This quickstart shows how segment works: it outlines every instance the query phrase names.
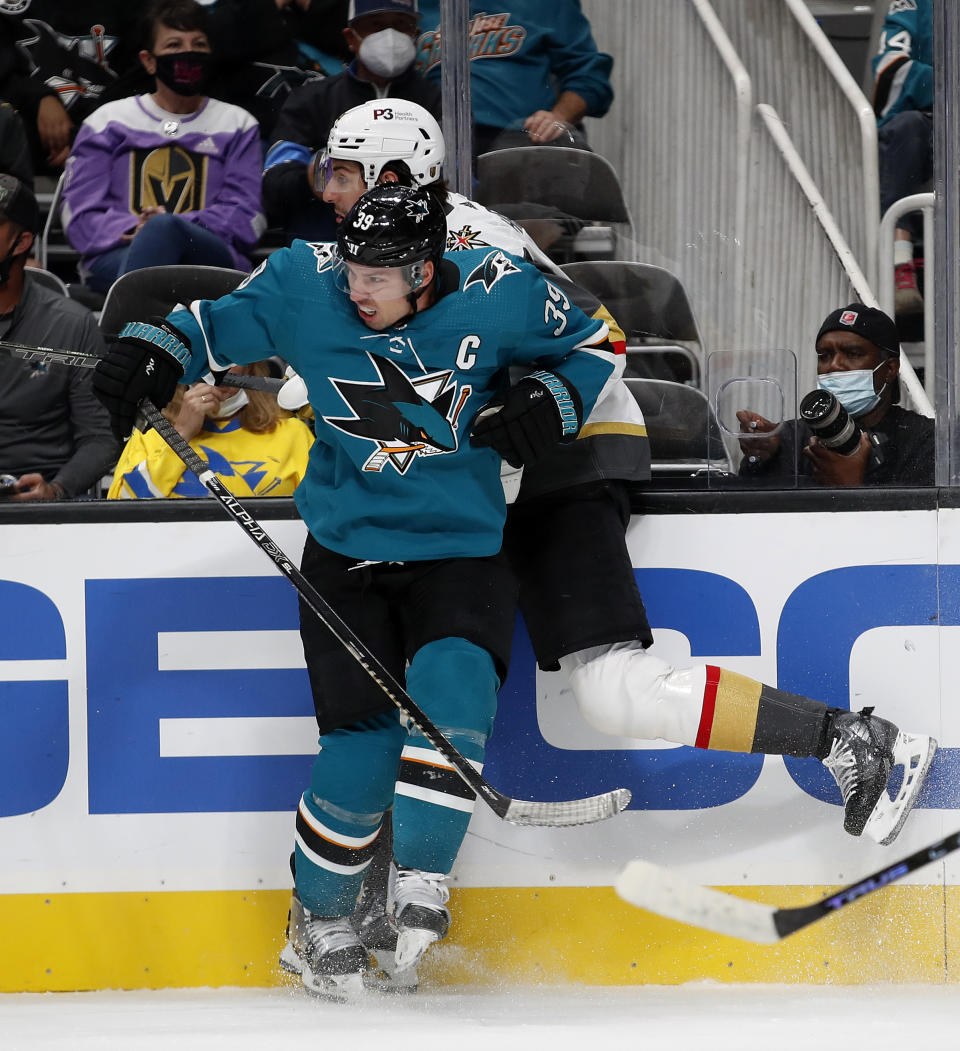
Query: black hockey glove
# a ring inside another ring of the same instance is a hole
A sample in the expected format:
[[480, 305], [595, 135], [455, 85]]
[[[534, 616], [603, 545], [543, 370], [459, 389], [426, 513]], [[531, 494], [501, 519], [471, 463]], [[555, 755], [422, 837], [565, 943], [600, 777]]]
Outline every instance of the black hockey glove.
[[582, 404], [578, 392], [559, 374], [540, 370], [527, 375], [502, 396], [494, 399], [480, 410], [474, 420], [470, 440], [473, 446], [490, 446], [513, 467], [518, 468], [539, 458], [553, 449], [560, 442], [574, 440], [581, 426]]
[[120, 441], [125, 441], [133, 430], [140, 404], [147, 397], [160, 409], [170, 401], [191, 357], [188, 341], [176, 328], [160, 317], [147, 322], [131, 322], [125, 326], [105, 356], [97, 365], [92, 381], [94, 392], [110, 413], [112, 431]]

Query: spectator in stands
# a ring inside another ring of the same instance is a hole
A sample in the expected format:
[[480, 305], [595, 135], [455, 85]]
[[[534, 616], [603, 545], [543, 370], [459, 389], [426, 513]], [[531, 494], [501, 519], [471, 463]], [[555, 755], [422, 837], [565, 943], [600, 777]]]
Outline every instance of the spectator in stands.
[[35, 173], [58, 175], [68, 155], [72, 138], [79, 124], [103, 102], [127, 93], [121, 86], [122, 78], [137, 66], [138, 23], [146, 3], [139, 0], [28, 0], [24, 2], [0, 4], [0, 96], [10, 101], [22, 115], [30, 143]]
[[323, 189], [317, 185], [316, 172], [321, 162], [330, 130], [340, 114], [366, 101], [390, 95], [419, 103], [439, 119], [440, 111], [440, 85], [426, 81], [413, 70], [418, 19], [417, 0], [350, 0], [349, 21], [343, 37], [355, 58], [344, 72], [292, 91], [275, 126], [275, 143], [267, 154], [263, 182], [264, 203], [270, 225], [282, 227], [287, 241], [297, 238], [328, 241], [337, 237], [334, 210], [322, 200]]
[[250, 269], [248, 254], [266, 227], [260, 209], [261, 156], [257, 123], [247, 111], [204, 95], [211, 55], [204, 9], [193, 0], [159, 0], [147, 15], [147, 48], [140, 52], [140, 61], [156, 82], [154, 92], [105, 104], [83, 123], [67, 163], [62, 216], [67, 237], [82, 256], [81, 271], [88, 286], [104, 293], [119, 275], [147, 266], [186, 263]]
[[[92, 372], [57, 364], [35, 365], [0, 352], [0, 472], [15, 477], [13, 488], [3, 490], [0, 499], [11, 502], [60, 500], [83, 494], [111, 467], [119, 451], [110, 431], [109, 417], [90, 389]], [[26, 277], [25, 264], [39, 226], [39, 209], [31, 188], [10, 174], [0, 174], [0, 338], [32, 346], [64, 347], [90, 354], [102, 354], [104, 349], [96, 321], [88, 309]]]
[[[931, 0], [892, 1], [883, 25], [878, 52], [873, 61], [875, 79], [873, 103], [879, 126], [878, 136], [881, 209], [882, 214], [899, 199], [924, 190], [932, 178], [933, 150], [933, 44]], [[922, 313], [924, 303], [918, 286], [916, 269], [923, 261], [914, 259], [914, 243], [921, 233], [917, 214], [903, 216], [896, 228], [894, 250], [895, 282], [895, 315], [900, 316]]]
[[[613, 92], [609, 77], [613, 61], [610, 55], [599, 51], [578, 0], [527, 0], [519, 9], [488, 14], [489, 5], [479, 0], [470, 0], [470, 77], [475, 153], [526, 145], [555, 145], [588, 149], [581, 121], [584, 116], [602, 117], [612, 104]], [[433, 79], [439, 79], [441, 55], [439, 0], [421, 0], [421, 35], [418, 42], [417, 70]]]
[[258, 121], [265, 147], [274, 141], [274, 128], [281, 109], [291, 91], [310, 81], [341, 72], [351, 56], [342, 34], [347, 22], [348, 0], [215, 0], [207, 8], [210, 20], [211, 43], [217, 58], [215, 86], [216, 96], [250, 111]]
[[32, 187], [33, 183], [33, 170], [29, 146], [23, 122], [15, 108], [6, 102], [0, 102], [0, 171], [13, 175], [22, 182]]
[[[750, 436], [740, 440], [744, 455], [739, 475], [779, 485], [794, 477], [794, 465], [800, 478], [816, 485], [844, 487], [866, 485], [934, 485], [934, 420], [899, 406], [900, 347], [895, 322], [881, 310], [853, 302], [827, 316], [816, 337], [818, 387], [832, 392], [862, 432], [858, 446], [847, 456], [825, 446], [803, 421], [788, 421], [778, 433], [762, 437], [775, 429], [775, 424], [756, 413], [745, 409], [736, 413], [743, 433]], [[800, 447], [799, 464], [795, 452]]]
[[[211, 464], [221, 482], [237, 497], [290, 496], [305, 475], [313, 434], [305, 423], [278, 408], [276, 395], [221, 386], [215, 387], [201, 381], [189, 387], [180, 386], [164, 414], [197, 453]], [[153, 428], [144, 434], [136, 430], [124, 447], [107, 498], [203, 497], [209, 493]], [[234, 367], [229, 371], [265, 376], [270, 374], [269, 366], [264, 362], [244, 367]]]

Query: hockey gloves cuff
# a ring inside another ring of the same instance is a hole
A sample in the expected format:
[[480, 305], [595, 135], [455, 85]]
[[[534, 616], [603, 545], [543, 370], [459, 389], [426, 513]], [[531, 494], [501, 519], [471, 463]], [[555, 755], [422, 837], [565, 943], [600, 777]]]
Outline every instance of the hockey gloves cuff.
[[291, 366], [287, 366], [284, 374], [286, 381], [278, 393], [277, 398], [279, 406], [288, 411], [295, 412], [304, 407], [309, 402], [309, 394], [304, 380], [295, 372]]
[[155, 318], [148, 322], [131, 322], [124, 327], [104, 358], [98, 363], [93, 378], [93, 391], [109, 411], [113, 432], [120, 441], [125, 441], [132, 432], [141, 401], [148, 398], [160, 409], [170, 401], [191, 357], [189, 343], [177, 329], [161, 318]]
[[475, 417], [470, 440], [473, 446], [490, 446], [513, 467], [520, 467], [541, 457], [561, 442], [574, 440], [581, 426], [582, 404], [578, 392], [559, 374], [540, 370], [527, 375], [502, 396], [492, 400]]

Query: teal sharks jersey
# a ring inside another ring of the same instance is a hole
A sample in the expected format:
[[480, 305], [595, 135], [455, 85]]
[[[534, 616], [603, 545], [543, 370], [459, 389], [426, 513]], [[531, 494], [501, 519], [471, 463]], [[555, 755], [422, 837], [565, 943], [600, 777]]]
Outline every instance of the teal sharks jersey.
[[209, 370], [281, 356], [305, 379], [317, 423], [306, 476], [294, 493], [297, 506], [312, 535], [323, 546], [360, 560], [407, 561], [492, 555], [499, 550], [505, 511], [498, 453], [469, 444], [473, 416], [499, 390], [507, 365], [532, 363], [559, 372], [580, 393], [584, 419], [616, 369], [604, 322], [587, 317], [533, 266], [498, 249], [459, 251], [443, 261], [440, 299], [405, 322], [378, 333], [365, 326], [338, 279], [334, 244], [297, 242], [272, 254], [237, 290], [215, 301], [196, 301], [168, 318], [188, 338], [192, 355], [184, 380], [191, 383]]

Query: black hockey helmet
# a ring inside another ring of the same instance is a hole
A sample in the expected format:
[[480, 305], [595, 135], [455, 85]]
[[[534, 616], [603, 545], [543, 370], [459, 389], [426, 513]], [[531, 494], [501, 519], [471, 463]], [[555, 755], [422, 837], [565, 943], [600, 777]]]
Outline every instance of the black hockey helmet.
[[446, 242], [446, 218], [442, 207], [433, 195], [418, 187], [407, 187], [392, 182], [373, 187], [362, 196], [344, 218], [338, 233], [338, 245], [342, 260], [370, 267], [400, 267], [430, 259], [438, 267]]

